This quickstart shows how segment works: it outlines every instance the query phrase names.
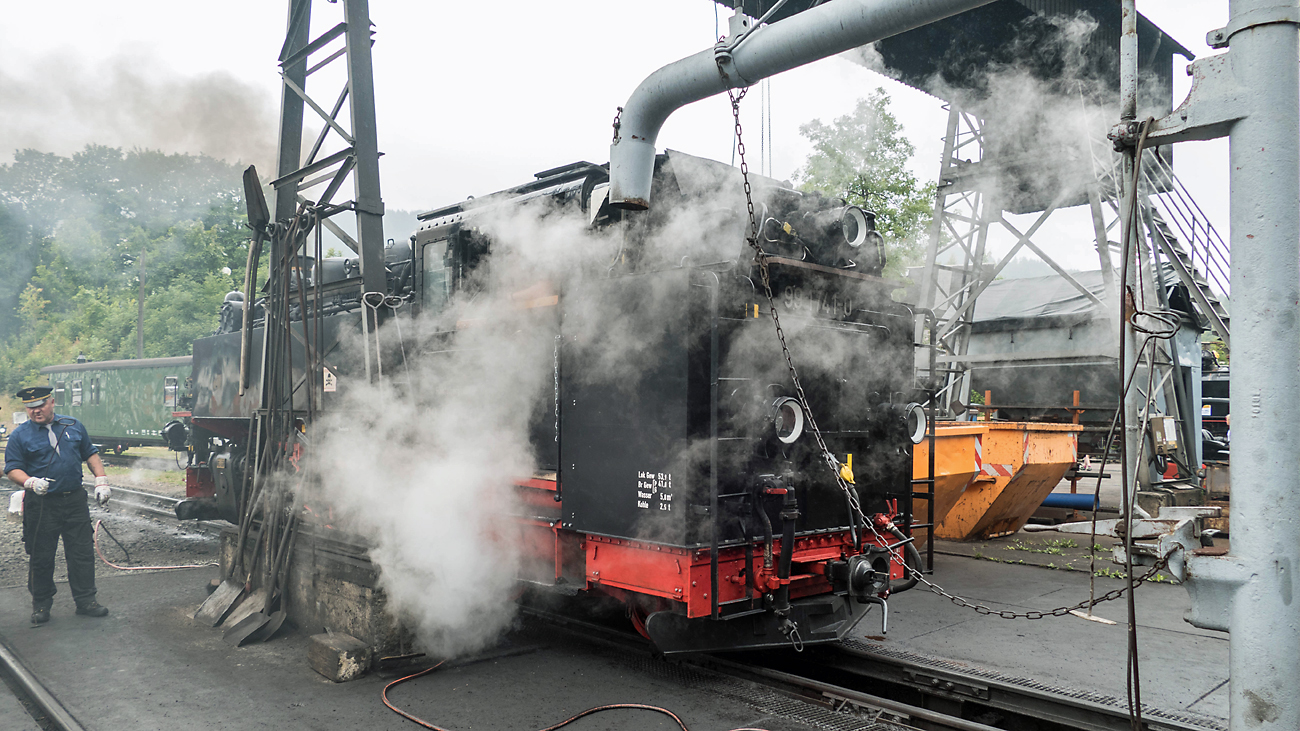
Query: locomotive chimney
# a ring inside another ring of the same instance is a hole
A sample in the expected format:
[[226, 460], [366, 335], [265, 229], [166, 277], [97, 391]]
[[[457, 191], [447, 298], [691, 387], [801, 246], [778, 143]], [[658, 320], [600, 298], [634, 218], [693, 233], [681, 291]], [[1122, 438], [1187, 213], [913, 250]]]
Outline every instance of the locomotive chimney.
[[733, 88], [746, 87], [765, 78], [989, 3], [993, 0], [836, 0], [794, 15], [772, 25], [733, 34], [718, 45], [660, 68], [644, 80], [624, 105], [610, 152], [610, 203], [617, 207], [638, 211], [648, 209], [657, 136], [665, 120], [680, 107]]

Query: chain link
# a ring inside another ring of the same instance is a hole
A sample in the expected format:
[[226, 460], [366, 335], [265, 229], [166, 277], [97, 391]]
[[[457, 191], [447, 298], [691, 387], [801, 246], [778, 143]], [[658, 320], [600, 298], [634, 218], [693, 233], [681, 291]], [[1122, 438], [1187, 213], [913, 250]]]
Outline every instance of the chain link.
[[[776, 306], [770, 279], [768, 255], [758, 242], [759, 227], [756, 217], [742, 134], [739, 105], [748, 90], [727, 88], [732, 109], [737, 147], [749, 220], [750, 234], [746, 241], [754, 251], [754, 258], [759, 268], [761, 281], [784, 359], [807, 423], [821, 453], [837, 484], [845, 494], [851, 509], [868, 529], [886, 546], [892, 542], [880, 533], [862, 509], [856, 490], [851, 487], [841, 473], [839, 461], [829, 449], [815, 420], [789, 349]], [[899, 547], [888, 548], [894, 558], [933, 593], [948, 599], [957, 606], [974, 610], [977, 614], [995, 616], [1005, 619], [1041, 619], [1048, 616], [1056, 617], [1065, 616], [1074, 611], [1120, 598], [1127, 592], [1128, 586], [1114, 590], [1094, 599], [1090, 598], [1073, 605], [1042, 611], [1013, 612], [1008, 610], [996, 610], [953, 594], [927, 579], [921, 571], [907, 567]], [[1172, 550], [1157, 561], [1148, 572], [1137, 578], [1133, 584], [1134, 590], [1167, 566]], [[719, 70], [725, 82], [729, 78], [720, 65]]]
[[[931, 592], [948, 599], [957, 606], [974, 610], [978, 614], [996, 616], [1003, 619], [1041, 619], [1048, 616], [1058, 617], [1067, 615], [1071, 612], [1121, 598], [1127, 591], [1129, 587], [1122, 587], [1111, 591], [1095, 599], [1088, 599], [1071, 606], [1060, 607], [1050, 610], [1038, 611], [1014, 612], [1006, 610], [996, 610], [981, 604], [973, 603], [962, 597], [954, 595], [928, 580], [917, 572], [917, 577]], [[1134, 580], [1132, 587], [1134, 590], [1166, 567], [1175, 550], [1181, 550], [1181, 546], [1177, 546], [1161, 558], [1143, 575]]]
[[[758, 229], [742, 134], [739, 105], [748, 90], [727, 89], [734, 118], [738, 153], [750, 225], [750, 235], [746, 240], [755, 253], [755, 260], [759, 267], [761, 280], [771, 316], [786, 364], [808, 427], [813, 434], [824, 461], [840, 489], [845, 493], [851, 509], [863, 523], [888, 545], [889, 541], [879, 534], [862, 509], [856, 490], [852, 489], [842, 475], [840, 462], [829, 449], [816, 422], [791, 354], [779, 317], [770, 281], [769, 256], [762, 248], [758, 240]], [[726, 73], [720, 68], [722, 75], [726, 80]]]

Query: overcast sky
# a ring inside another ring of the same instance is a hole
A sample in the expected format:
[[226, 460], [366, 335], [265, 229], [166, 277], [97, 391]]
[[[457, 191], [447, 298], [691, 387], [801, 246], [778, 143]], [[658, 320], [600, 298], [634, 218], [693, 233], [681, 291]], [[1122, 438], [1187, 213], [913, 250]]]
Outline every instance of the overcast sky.
[[[726, 24], [727, 11], [706, 0], [439, 3], [371, 1], [371, 15], [377, 31], [374, 58], [383, 197], [389, 207], [424, 210], [528, 181], [535, 172], [578, 160], [607, 162], [613, 114], [642, 79], [657, 68], [709, 46]], [[90, 143], [196, 152], [261, 164], [272, 156], [279, 96], [276, 58], [284, 36], [288, 0], [227, 0], [217, 3], [140, 0], [114, 3], [68, 0], [44, 3], [8, 3], [0, 30], [0, 162], [10, 162], [13, 150], [27, 147], [68, 154]], [[918, 151], [911, 167], [923, 181], [936, 178], [945, 118], [938, 100], [840, 59], [827, 59], [773, 78], [770, 87], [771, 175], [788, 179], [810, 150], [797, 128], [811, 119], [831, 120], [850, 111], [869, 90], [881, 85], [893, 96], [893, 108]], [[724, 161], [731, 161], [731, 119], [724, 95], [675, 112], [663, 129], [658, 145]], [[1176, 170], [1223, 233], [1227, 233], [1226, 141], [1179, 145]], [[1204, 44], [1205, 33], [1226, 23], [1227, 0], [1138, 0], [1138, 9], [1199, 57], [1214, 52]], [[1061, 241], [1053, 250], [1069, 267], [1096, 268], [1086, 216], [1080, 210], [1044, 228], [1044, 237]], [[757, 86], [745, 103], [746, 145], [757, 158], [763, 101]], [[340, 6], [317, 2], [314, 35], [338, 20]], [[1187, 90], [1182, 61], [1175, 58], [1175, 107]]]

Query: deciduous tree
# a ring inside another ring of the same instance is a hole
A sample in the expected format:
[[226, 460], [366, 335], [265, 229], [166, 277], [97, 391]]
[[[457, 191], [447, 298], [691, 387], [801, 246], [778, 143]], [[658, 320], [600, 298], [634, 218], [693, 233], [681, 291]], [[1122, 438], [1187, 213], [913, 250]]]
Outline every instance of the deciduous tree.
[[915, 148], [903, 135], [902, 127], [889, 109], [890, 97], [879, 87], [874, 93], [859, 101], [854, 111], [827, 124], [816, 119], [799, 127], [801, 134], [811, 141], [814, 149], [795, 176], [802, 189], [839, 197], [877, 214], [877, 227], [886, 240], [889, 262], [886, 273], [900, 276], [907, 265], [917, 263], [923, 248], [922, 242], [932, 214], [934, 184], [921, 182], [906, 168]]

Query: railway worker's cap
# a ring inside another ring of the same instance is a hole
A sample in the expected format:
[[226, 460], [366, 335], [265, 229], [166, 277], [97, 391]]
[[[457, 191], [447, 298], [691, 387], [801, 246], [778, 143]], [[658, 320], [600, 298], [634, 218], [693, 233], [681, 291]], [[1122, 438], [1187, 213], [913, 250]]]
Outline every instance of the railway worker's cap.
[[50, 386], [35, 386], [19, 390], [16, 395], [21, 400], [26, 408], [36, 408], [44, 405], [47, 400], [51, 398], [53, 390]]

